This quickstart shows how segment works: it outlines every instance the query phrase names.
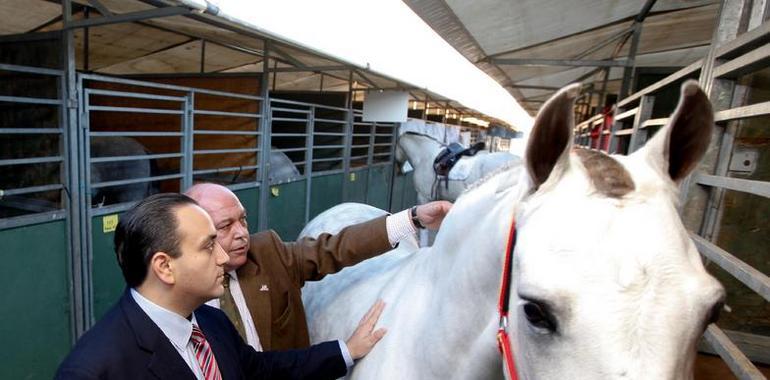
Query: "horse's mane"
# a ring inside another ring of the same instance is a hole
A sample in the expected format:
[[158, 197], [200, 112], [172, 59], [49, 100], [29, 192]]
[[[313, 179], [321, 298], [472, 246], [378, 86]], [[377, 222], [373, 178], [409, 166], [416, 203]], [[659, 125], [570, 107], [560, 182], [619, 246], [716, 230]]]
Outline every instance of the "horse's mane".
[[471, 184], [465, 189], [461, 195], [466, 193], [470, 191], [483, 185], [494, 177], [500, 174], [511, 170], [516, 167], [520, 166], [523, 163], [519, 160], [512, 160], [505, 163], [499, 167], [492, 171], [488, 173]]
[[405, 135], [410, 134], [408, 135], [413, 135], [427, 138], [434, 141], [444, 147], [448, 145], [443, 142], [440, 141], [436, 138], [432, 136], [425, 134], [413, 131], [407, 131], [403, 133]]

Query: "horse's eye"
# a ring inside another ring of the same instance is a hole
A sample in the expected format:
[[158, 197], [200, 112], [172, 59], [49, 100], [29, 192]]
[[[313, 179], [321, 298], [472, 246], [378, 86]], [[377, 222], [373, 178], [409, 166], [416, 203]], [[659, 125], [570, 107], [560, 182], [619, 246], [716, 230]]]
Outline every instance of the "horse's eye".
[[531, 325], [537, 328], [547, 330], [548, 332], [552, 332], [556, 330], [556, 325], [555, 320], [544, 305], [534, 302], [526, 302], [523, 306], [525, 316]]
[[724, 302], [719, 301], [715, 304], [710, 311], [708, 317], [707, 321], [707, 325], [709, 324], [716, 323], [719, 319], [721, 311], [724, 307]]

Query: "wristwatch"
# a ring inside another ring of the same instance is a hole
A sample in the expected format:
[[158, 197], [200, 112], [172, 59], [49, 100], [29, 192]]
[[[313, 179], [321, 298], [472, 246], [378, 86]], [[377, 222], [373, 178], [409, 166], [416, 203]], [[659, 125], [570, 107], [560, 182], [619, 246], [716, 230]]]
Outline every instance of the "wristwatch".
[[420, 221], [418, 217], [417, 216], [417, 206], [413, 206], [410, 211], [411, 219], [412, 222], [416, 228], [420, 229], [424, 229], [425, 227]]

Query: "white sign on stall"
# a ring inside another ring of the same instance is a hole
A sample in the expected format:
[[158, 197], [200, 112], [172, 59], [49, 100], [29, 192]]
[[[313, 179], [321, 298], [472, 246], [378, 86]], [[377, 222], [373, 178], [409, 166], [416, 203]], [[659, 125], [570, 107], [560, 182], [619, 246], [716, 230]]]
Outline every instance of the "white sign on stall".
[[386, 122], [405, 122], [407, 118], [408, 102], [409, 96], [407, 92], [397, 91], [371, 91], [366, 94], [363, 106], [363, 121]]

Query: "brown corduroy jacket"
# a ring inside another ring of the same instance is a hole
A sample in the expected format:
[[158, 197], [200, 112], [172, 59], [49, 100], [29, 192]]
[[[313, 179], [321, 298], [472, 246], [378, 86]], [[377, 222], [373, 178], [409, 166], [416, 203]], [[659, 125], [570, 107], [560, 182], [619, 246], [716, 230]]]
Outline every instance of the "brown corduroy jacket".
[[309, 347], [308, 330], [305, 313], [301, 298], [301, 289], [306, 281], [317, 281], [330, 274], [392, 249], [388, 240], [385, 220], [385, 216], [363, 223], [350, 226], [342, 230], [337, 235], [323, 234], [316, 239], [305, 238], [295, 242], [283, 242], [272, 229], [251, 235], [247, 262], [237, 270], [238, 279], [262, 346], [264, 350], [280, 350]]

